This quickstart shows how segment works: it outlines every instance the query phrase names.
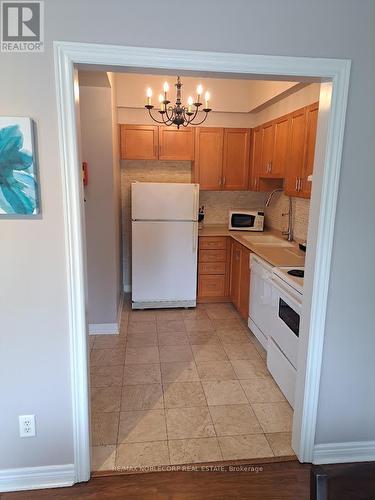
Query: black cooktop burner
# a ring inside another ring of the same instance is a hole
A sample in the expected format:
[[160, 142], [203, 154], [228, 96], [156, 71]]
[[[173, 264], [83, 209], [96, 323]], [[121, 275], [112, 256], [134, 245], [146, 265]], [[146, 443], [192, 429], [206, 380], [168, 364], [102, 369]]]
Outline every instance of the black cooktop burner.
[[291, 269], [293, 270], [289, 270], [288, 273], [289, 275], [302, 278], [304, 277], [304, 270], [296, 269]]

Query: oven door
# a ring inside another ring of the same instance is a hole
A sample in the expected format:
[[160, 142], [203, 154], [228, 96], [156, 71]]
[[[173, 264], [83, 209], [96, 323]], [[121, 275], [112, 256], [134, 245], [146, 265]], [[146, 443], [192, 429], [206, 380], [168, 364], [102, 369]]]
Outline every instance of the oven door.
[[250, 230], [254, 228], [255, 226], [256, 215], [254, 214], [238, 213], [231, 213], [230, 223], [230, 227], [231, 229], [242, 230]]
[[298, 345], [298, 341], [300, 329], [301, 307], [302, 296], [295, 291], [284, 282], [273, 275], [272, 286], [272, 329], [271, 336], [284, 354], [295, 368], [297, 367]]

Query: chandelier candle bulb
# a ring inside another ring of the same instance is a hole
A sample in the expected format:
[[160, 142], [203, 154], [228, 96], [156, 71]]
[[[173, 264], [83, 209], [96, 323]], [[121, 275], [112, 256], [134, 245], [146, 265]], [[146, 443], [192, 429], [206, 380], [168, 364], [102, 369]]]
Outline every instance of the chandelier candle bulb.
[[207, 91], [205, 94], [205, 108], [208, 109], [209, 107], [210, 93]]
[[200, 102], [200, 98], [203, 92], [203, 88], [202, 85], [199, 84], [197, 87], [197, 100], [198, 104]]
[[189, 95], [188, 102], [188, 113], [192, 113], [193, 98], [190, 96]]
[[164, 102], [164, 98], [162, 94], [159, 94], [159, 99], [158, 97], [160, 107], [160, 111], [163, 111], [165, 108]]
[[150, 88], [148, 88], [146, 92], [147, 100], [147, 105], [151, 105], [152, 89]]

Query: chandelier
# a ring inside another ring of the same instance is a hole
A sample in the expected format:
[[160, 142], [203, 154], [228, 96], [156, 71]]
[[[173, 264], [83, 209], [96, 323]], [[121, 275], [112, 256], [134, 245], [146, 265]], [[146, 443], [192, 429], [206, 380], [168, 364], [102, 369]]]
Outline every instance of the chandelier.
[[151, 118], [156, 122], [167, 126], [176, 125], [178, 129], [182, 126], [186, 127], [190, 124], [195, 125], [199, 125], [203, 123], [211, 110], [209, 106], [210, 95], [208, 91], [205, 94], [205, 106], [202, 110], [204, 116], [201, 120], [201, 113], [198, 114], [200, 106], [202, 106], [201, 97], [203, 90], [202, 84], [197, 86], [197, 97], [196, 102], [193, 102], [193, 98], [190, 96], [187, 101], [187, 105], [183, 105], [181, 100], [182, 96], [182, 83], [180, 77], [177, 75], [177, 81], [175, 85], [176, 89], [176, 101], [174, 106], [169, 105], [171, 101], [168, 98], [169, 84], [165, 81], [163, 88], [164, 93], [159, 95], [159, 109], [157, 110], [161, 119], [158, 119], [154, 116], [152, 111], [155, 107], [151, 104], [152, 94], [152, 89], [148, 88], [146, 93], [147, 99], [147, 103], [145, 107], [148, 111]]

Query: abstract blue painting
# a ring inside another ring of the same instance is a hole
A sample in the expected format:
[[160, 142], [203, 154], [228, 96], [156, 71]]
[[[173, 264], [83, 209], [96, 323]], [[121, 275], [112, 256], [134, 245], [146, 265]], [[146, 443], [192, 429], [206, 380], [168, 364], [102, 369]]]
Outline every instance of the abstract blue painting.
[[31, 119], [26, 117], [0, 117], [0, 216], [20, 215], [25, 216], [38, 214], [40, 210], [36, 157], [34, 146], [33, 129], [33, 124]]

